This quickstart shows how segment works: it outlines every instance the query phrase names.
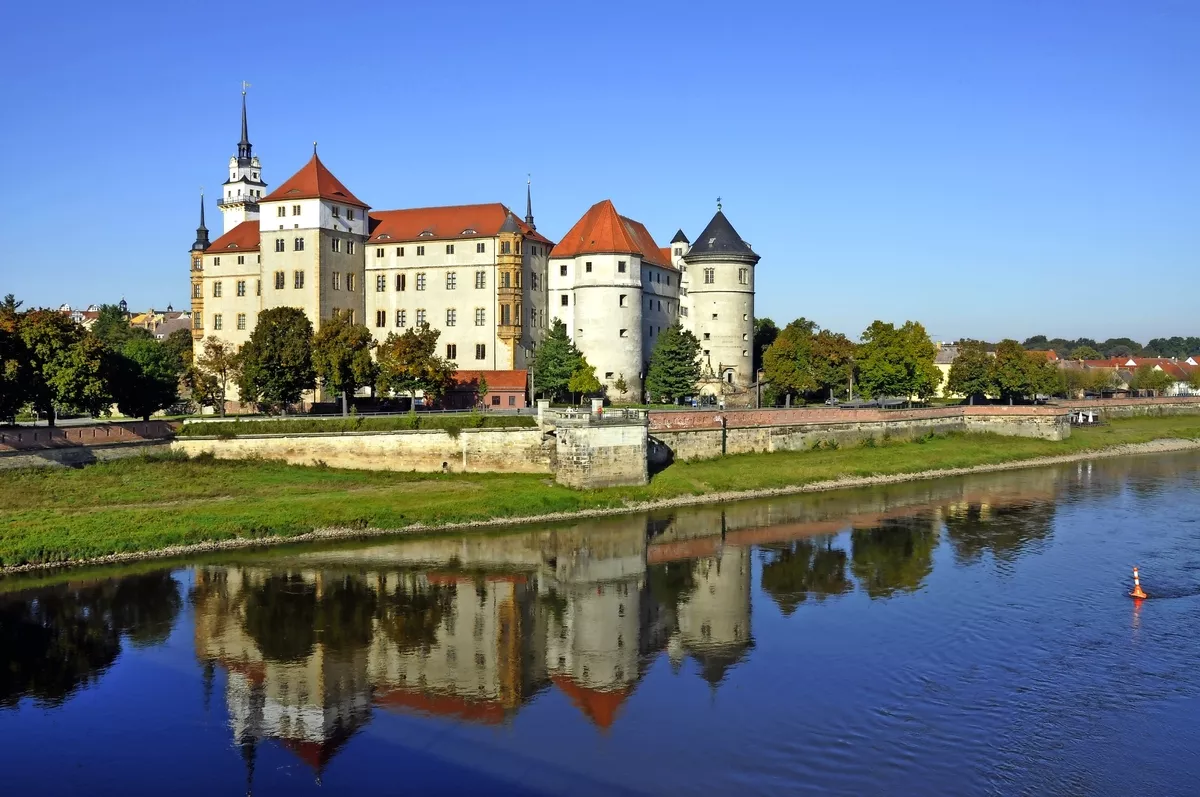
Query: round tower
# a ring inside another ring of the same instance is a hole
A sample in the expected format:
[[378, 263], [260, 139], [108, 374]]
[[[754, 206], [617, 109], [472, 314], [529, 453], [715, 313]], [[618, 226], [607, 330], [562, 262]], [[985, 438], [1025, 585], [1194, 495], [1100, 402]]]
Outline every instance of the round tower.
[[682, 258], [687, 271], [688, 309], [692, 329], [700, 341], [705, 374], [711, 380], [702, 387], [705, 393], [729, 392], [747, 388], [753, 381], [752, 353], [754, 329], [754, 270], [760, 258], [732, 227], [718, 203], [718, 211]]

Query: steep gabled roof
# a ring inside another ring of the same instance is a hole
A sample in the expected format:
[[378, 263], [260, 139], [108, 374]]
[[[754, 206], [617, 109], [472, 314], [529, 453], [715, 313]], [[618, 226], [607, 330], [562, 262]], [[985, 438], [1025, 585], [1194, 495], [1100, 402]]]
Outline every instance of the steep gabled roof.
[[260, 202], [286, 201], [295, 199], [318, 198], [340, 202], [365, 209], [369, 207], [350, 192], [325, 166], [314, 152], [311, 160], [278, 188]]
[[718, 210], [709, 223], [693, 244], [684, 259], [688, 260], [721, 256], [736, 259], [757, 262], [760, 258], [740, 236], [732, 226], [722, 211]]
[[553, 247], [553, 242], [535, 231], [501, 203], [374, 211], [370, 213], [371, 232], [368, 244], [447, 239], [489, 237], [495, 236], [508, 224], [512, 224], [529, 238]]
[[689, 240], [682, 230], [683, 229], [679, 229], [675, 235], [671, 240], [670, 244], [681, 243], [679, 242], [690, 244]]
[[569, 258], [587, 254], [630, 254], [639, 256], [645, 263], [671, 269], [670, 256], [666, 257], [642, 223], [619, 215], [611, 201], [606, 199], [592, 206], [553, 249], [550, 256], [554, 258]]
[[258, 252], [260, 247], [260, 225], [258, 220], [243, 221], [228, 232], [221, 236], [204, 251], [209, 254], [219, 254], [227, 252]]

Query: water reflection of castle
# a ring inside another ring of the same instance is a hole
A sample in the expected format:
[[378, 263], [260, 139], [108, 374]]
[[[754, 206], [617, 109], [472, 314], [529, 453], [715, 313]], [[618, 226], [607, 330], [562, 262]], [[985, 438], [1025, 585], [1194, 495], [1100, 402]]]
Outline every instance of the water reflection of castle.
[[[1029, 484], [1024, 476], [1012, 493], [975, 494], [969, 479], [951, 488], [920, 486], [879, 492], [873, 505], [856, 495], [853, 514], [826, 497], [804, 505], [751, 504], [698, 510], [658, 519], [633, 516], [562, 529], [495, 536], [439, 536], [356, 548], [305, 552], [287, 559], [285, 570], [273, 565], [200, 569], [195, 579], [196, 651], [205, 665], [227, 671], [226, 695], [233, 735], [252, 764], [257, 743], [270, 738], [291, 750], [319, 773], [339, 748], [381, 708], [484, 724], [501, 724], [544, 689], [560, 690], [598, 729], [608, 728], [655, 658], [664, 652], [677, 672], [689, 658], [714, 690], [751, 648], [751, 550], [760, 550], [763, 590], [789, 615], [804, 600], [846, 593], [857, 587], [874, 599], [918, 589], [932, 568], [932, 552], [944, 530], [957, 555], [968, 558], [986, 549], [999, 559], [1049, 534], [1049, 513], [1030, 496], [1054, 485]], [[848, 546], [834, 548], [832, 533], [849, 529]]]

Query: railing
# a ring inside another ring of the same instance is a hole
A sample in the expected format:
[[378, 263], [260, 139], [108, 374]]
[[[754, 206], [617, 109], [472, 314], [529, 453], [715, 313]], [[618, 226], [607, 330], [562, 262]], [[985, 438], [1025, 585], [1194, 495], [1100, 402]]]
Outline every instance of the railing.
[[258, 204], [262, 199], [262, 197], [252, 196], [242, 196], [238, 196], [223, 198], [218, 201], [218, 207], [239, 204]]

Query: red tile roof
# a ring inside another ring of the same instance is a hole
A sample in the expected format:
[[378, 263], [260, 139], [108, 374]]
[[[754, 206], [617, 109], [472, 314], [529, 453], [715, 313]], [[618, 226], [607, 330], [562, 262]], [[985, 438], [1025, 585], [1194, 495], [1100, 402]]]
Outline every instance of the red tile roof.
[[[371, 233], [368, 243], [401, 242], [486, 237], [496, 236], [511, 211], [501, 203], [482, 204], [375, 211], [370, 213]], [[514, 215], [517, 225], [527, 238], [552, 246], [553, 242], [538, 233]]]
[[660, 247], [659, 251], [662, 256], [668, 263], [672, 262], [671, 260], [672, 256], [672, 252], [670, 247], [665, 247], [667, 248]]
[[1057, 361], [1059, 358], [1054, 350], [1028, 350], [1028, 354], [1037, 356], [1048, 361]]
[[551, 679], [568, 697], [595, 725], [605, 730], [611, 727], [622, 704], [632, 693], [632, 688], [624, 688], [616, 690], [599, 690], [579, 685], [565, 675], [554, 675]]
[[252, 252], [259, 251], [260, 245], [260, 226], [258, 220], [244, 221], [215, 240], [204, 252], [218, 254], [225, 252]]
[[456, 717], [465, 721], [493, 725], [502, 723], [507, 715], [504, 706], [495, 700], [474, 700], [451, 694], [395, 688], [375, 697], [375, 704], [384, 708], [418, 712], [426, 715]]
[[646, 263], [672, 269], [669, 250], [660, 249], [643, 224], [619, 215], [611, 201], [606, 199], [592, 206], [552, 250], [551, 257], [569, 258], [587, 254], [602, 254], [625, 253], [637, 255]]
[[527, 385], [527, 370], [494, 370], [490, 371], [468, 370], [460, 370], [455, 373], [454, 378], [459, 388], [469, 388], [474, 389], [478, 384], [481, 376], [486, 378], [489, 389], [494, 390], [524, 390]]
[[261, 202], [285, 201], [293, 199], [318, 198], [336, 201], [366, 209], [370, 207], [355, 196], [331, 173], [314, 153], [309, 162], [274, 191], [264, 198]]

